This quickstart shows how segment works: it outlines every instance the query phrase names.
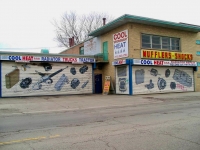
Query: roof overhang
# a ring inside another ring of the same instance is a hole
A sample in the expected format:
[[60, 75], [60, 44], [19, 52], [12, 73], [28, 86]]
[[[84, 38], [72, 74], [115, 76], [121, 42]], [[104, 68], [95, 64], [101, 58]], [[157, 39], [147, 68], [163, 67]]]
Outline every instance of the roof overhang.
[[90, 33], [89, 36], [99, 36], [108, 32], [111, 30], [112, 30], [127, 23], [137, 23], [149, 25], [156, 26], [173, 29], [180, 30], [184, 31], [195, 32], [195, 33], [200, 32], [200, 26], [187, 24], [182, 23], [178, 23], [166, 21], [155, 19], [148, 18], [144, 17], [137, 16], [125, 14], [125, 15], [122, 16], [105, 25]]

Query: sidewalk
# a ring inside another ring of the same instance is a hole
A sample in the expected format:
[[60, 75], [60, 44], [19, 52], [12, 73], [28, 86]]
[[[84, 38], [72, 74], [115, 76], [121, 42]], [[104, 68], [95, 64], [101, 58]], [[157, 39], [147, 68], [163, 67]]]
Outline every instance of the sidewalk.
[[166, 101], [174, 100], [187, 101], [192, 99], [195, 100], [199, 100], [200, 102], [200, 92], [189, 92], [187, 93], [173, 93], [161, 94], [139, 95], [134, 96], [124, 95], [99, 95], [95, 94], [85, 95], [78, 95], [56, 96], [49, 96], [31, 97], [27, 97], [5, 98], [0, 98], [0, 116], [21, 114], [40, 113], [57, 112], [66, 111], [70, 111], [82, 109], [103, 108], [108, 107], [133, 106], [142, 105], [147, 104], [162, 103]]

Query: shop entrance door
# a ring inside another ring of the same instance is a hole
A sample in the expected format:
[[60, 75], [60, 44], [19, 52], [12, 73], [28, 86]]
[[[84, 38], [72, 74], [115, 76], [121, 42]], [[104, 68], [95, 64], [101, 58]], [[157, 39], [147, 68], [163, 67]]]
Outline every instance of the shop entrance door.
[[95, 92], [96, 94], [101, 93], [102, 93], [102, 74], [96, 74], [95, 77]]

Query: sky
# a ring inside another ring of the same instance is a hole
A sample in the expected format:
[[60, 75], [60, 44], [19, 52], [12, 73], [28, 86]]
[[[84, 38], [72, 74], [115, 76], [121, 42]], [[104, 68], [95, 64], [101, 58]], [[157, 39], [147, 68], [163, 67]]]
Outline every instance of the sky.
[[0, 51], [7, 51], [30, 52], [39, 52], [43, 49], [49, 49], [49, 53], [58, 53], [66, 48], [57, 46], [59, 45], [55, 40], [55, 27], [52, 25], [53, 19], [59, 20], [62, 15], [67, 11], [74, 11], [80, 15], [85, 14], [92, 12], [102, 12], [107, 13], [115, 18], [122, 16], [120, 15], [128, 14], [174, 22], [182, 22], [191, 24], [200, 25], [200, 0], [168, 0], [164, 1], [160, 0], [121, 0], [123, 1], [105, 0], [98, 1], [92, 0], [0, 0]]

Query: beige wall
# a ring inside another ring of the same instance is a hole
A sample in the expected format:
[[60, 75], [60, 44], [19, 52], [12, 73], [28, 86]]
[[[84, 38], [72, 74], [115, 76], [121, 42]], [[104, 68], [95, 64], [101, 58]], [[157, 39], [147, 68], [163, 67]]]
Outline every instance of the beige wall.
[[[141, 33], [159, 35], [163, 36], [176, 37], [181, 39], [181, 52], [186, 53], [192, 53], [193, 55], [193, 61], [195, 61], [200, 62], [200, 56], [196, 56], [196, 51], [200, 51], [200, 45], [196, 45], [196, 40], [199, 39], [200, 41], [200, 33], [187, 32], [185, 31], [171, 29], [146, 25], [133, 23], [129, 23], [113, 30], [101, 36], [102, 42], [108, 41], [108, 48], [109, 64], [106, 64], [103, 68], [103, 82], [106, 75], [110, 75], [112, 78], [114, 84], [115, 82], [115, 71], [114, 66], [111, 65], [112, 61], [114, 61], [113, 46], [113, 40], [112, 38], [113, 34], [124, 30], [128, 29], [128, 33], [129, 41], [128, 39], [129, 47], [129, 58], [140, 58], [141, 50]], [[200, 66], [198, 70], [194, 75], [195, 79], [195, 91], [200, 91], [200, 78], [197, 78], [197, 74], [200, 74]]]
[[[122, 31], [126, 29], [128, 29], [129, 26], [128, 25], [124, 25], [111, 31], [101, 36], [101, 39], [102, 45], [104, 44], [102, 43], [107, 41], [108, 43], [108, 57], [109, 63], [104, 65], [102, 72], [103, 72], [103, 76], [102, 74], [103, 80], [103, 84], [104, 82], [105, 76], [111, 76], [113, 84], [114, 86], [115, 84], [115, 68], [116, 67], [112, 66], [112, 62], [114, 59], [113, 41], [113, 34], [117, 33], [118, 32]], [[102, 52], [103, 50], [103, 46], [102, 47]]]
[[80, 43], [82, 44], [79, 44], [68, 49], [68, 50], [61, 52], [61, 54], [72, 54], [79, 55], [79, 51], [80, 47], [84, 46], [84, 43]]
[[[171, 29], [153, 26], [140, 24], [133, 23], [129, 23], [115, 29], [103, 35], [101, 35], [101, 44], [103, 45], [103, 42], [108, 42], [108, 53], [109, 63], [103, 65], [102, 70], [95, 70], [94, 73], [102, 73], [103, 77], [103, 84], [104, 82], [105, 76], [111, 76], [114, 84], [115, 86], [115, 68], [116, 67], [112, 66], [112, 61], [114, 61], [113, 38], [113, 34], [128, 29], [129, 41], [128, 40], [129, 48], [129, 58], [140, 58], [141, 44], [141, 33], [158, 35], [163, 36], [176, 37], [181, 39], [181, 52], [186, 53], [192, 53], [193, 55], [193, 61], [195, 61], [200, 62], [200, 56], [196, 56], [196, 51], [200, 51], [200, 45], [196, 45], [196, 40], [200, 40], [200, 33], [187, 32], [185, 31]], [[62, 53], [63, 54], [79, 54], [79, 48], [85, 44], [83, 43], [82, 43]], [[197, 73], [196, 70], [194, 74], [195, 80], [195, 89], [196, 91], [200, 91], [200, 78], [197, 78], [198, 73], [200, 76], [200, 68], [199, 66]], [[102, 47], [102, 52], [103, 50], [103, 46]]]
[[[197, 72], [196, 71], [194, 75], [195, 77], [195, 89], [196, 91], [200, 91], [200, 67], [198, 67], [198, 71]], [[195, 55], [194, 60], [195, 61], [200, 62], [200, 56]], [[196, 52], [196, 51], [200, 51], [200, 45], [197, 45], [196, 43], [195, 48], [195, 54]], [[200, 31], [197, 35], [197, 39], [195, 40], [200, 40]], [[196, 77], [199, 76], [199, 78]]]

